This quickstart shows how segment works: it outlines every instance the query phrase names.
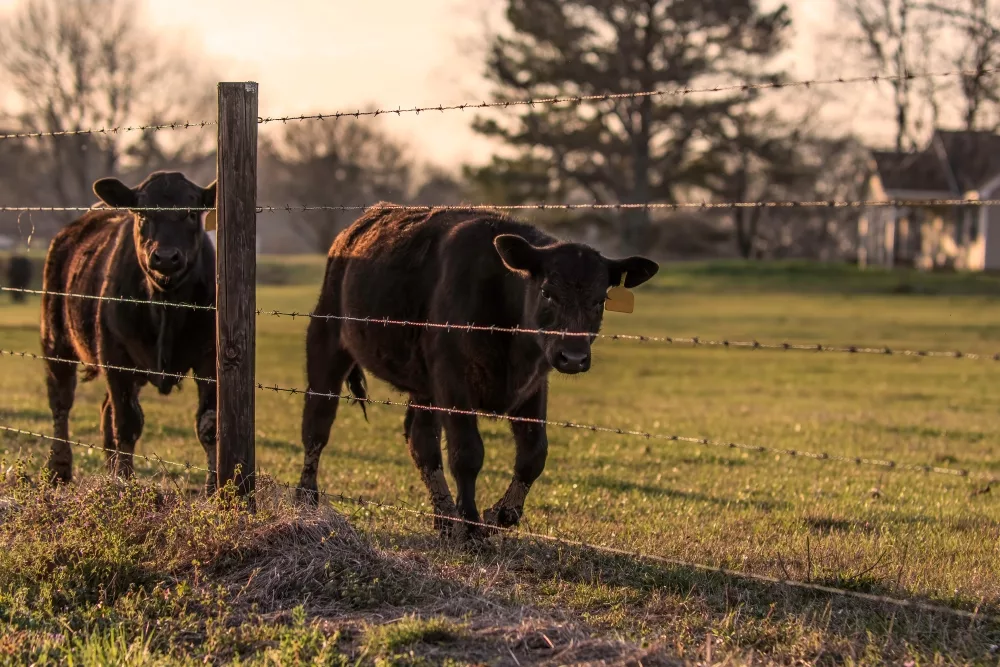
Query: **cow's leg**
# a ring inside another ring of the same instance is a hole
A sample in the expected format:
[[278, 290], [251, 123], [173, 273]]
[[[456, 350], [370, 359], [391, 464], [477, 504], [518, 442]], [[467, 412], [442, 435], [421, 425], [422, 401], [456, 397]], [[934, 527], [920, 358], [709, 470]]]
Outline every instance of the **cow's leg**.
[[444, 413], [442, 420], [444, 424], [448, 453], [449, 468], [456, 483], [456, 502], [459, 517], [467, 522], [457, 535], [479, 536], [482, 532], [481, 527], [474, 525], [481, 522], [476, 503], [476, 481], [484, 461], [484, 447], [475, 416], [452, 413]]
[[106, 463], [110, 467], [112, 458], [116, 456], [117, 447], [115, 442], [113, 422], [113, 414], [110, 391], [106, 393], [101, 408], [101, 431]]
[[195, 429], [197, 437], [205, 452], [208, 470], [204, 489], [207, 496], [214, 494], [217, 488], [217, 450], [216, 446], [217, 430], [217, 383], [212, 381], [216, 376], [214, 349], [212, 354], [206, 355], [199, 364], [195, 365], [194, 369], [195, 380], [198, 392], [198, 403], [195, 420]]
[[[532, 421], [519, 421], [515, 419], [510, 422], [516, 448], [513, 478], [507, 490], [498, 502], [484, 513], [485, 521], [505, 528], [517, 525], [521, 518], [526, 497], [532, 484], [540, 475], [544, 469], [548, 446], [545, 425]], [[543, 387], [526, 401], [523, 405], [511, 413], [511, 417], [544, 421], [546, 417], [547, 395], [547, 388]]]
[[[455, 529], [455, 523], [443, 517], [457, 517], [457, 509], [444, 474], [441, 450], [441, 424], [433, 411], [408, 407], [404, 422], [404, 431], [410, 454], [430, 495], [435, 527], [445, 535]], [[411, 403], [427, 405], [430, 401], [411, 396]]]
[[[73, 459], [72, 446], [69, 442], [69, 420], [74, 401], [77, 382], [77, 364], [71, 363], [48, 361], [46, 379], [47, 391], [50, 410], [52, 414], [55, 440], [51, 443], [47, 466], [48, 473], [54, 482], [69, 482], [72, 477], [72, 463]], [[55, 358], [74, 359], [72, 350], [46, 350], [47, 355]], [[66, 356], [59, 356], [60, 351]]]
[[330, 432], [338, 410], [340, 399], [317, 394], [328, 394], [339, 395], [345, 379], [355, 363], [348, 351], [339, 344], [339, 323], [333, 320], [312, 319], [307, 334], [307, 372], [308, 386], [302, 419], [301, 434], [304, 450], [304, 459], [296, 499], [301, 502], [315, 506], [318, 502], [317, 478], [319, 459], [329, 440]]
[[106, 373], [110, 403], [111, 423], [114, 441], [114, 449], [106, 453], [106, 463], [109, 474], [122, 476], [127, 479], [133, 475], [133, 458], [135, 446], [142, 433], [144, 422], [144, 416], [138, 399], [140, 383], [133, 374], [107, 369]]

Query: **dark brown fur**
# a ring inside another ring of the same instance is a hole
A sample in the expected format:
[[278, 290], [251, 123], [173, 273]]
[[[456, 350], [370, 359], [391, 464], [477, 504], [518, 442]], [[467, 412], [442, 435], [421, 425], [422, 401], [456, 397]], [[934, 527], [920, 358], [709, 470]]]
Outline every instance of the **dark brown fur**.
[[[148, 381], [166, 396], [180, 380], [142, 371], [183, 375], [192, 370], [197, 377], [215, 379], [215, 324], [214, 311], [61, 296], [46, 294], [42, 300], [41, 344], [46, 356], [82, 362], [87, 367], [81, 381], [90, 381], [100, 373], [95, 364], [141, 369], [135, 372], [106, 369], [107, 392], [101, 411], [102, 432], [109, 471], [130, 477], [134, 448], [145, 424], [138, 393]], [[215, 252], [201, 225], [198, 211], [136, 212], [97, 209], [88, 212], [59, 232], [50, 245], [42, 277], [45, 291], [140, 300], [215, 305]], [[95, 182], [94, 190], [108, 206], [127, 208], [168, 207], [210, 207], [215, 205], [215, 185], [203, 189], [176, 172], [157, 172], [132, 190], [113, 178]], [[48, 394], [56, 438], [69, 438], [68, 422], [77, 383], [77, 365], [52, 361], [47, 363]], [[198, 380], [197, 436], [206, 451], [210, 470], [215, 470], [215, 383]], [[55, 480], [70, 481], [72, 474], [72, 449], [66, 442], [53, 443], [47, 467]], [[209, 475], [208, 490], [214, 489], [214, 472]]]
[[[345, 379], [355, 396], [365, 397], [363, 368], [409, 395], [412, 403], [545, 420], [548, 372], [553, 368], [568, 373], [585, 372], [590, 366], [590, 345], [601, 324], [606, 291], [626, 274], [625, 286], [642, 284], [656, 273], [658, 265], [642, 257], [610, 261], [588, 246], [560, 242], [529, 225], [502, 216], [472, 211], [438, 210], [420, 213], [373, 208], [337, 237], [332, 246], [316, 314], [458, 324], [584, 332], [584, 336], [449, 331], [441, 329], [312, 318], [307, 333], [308, 385], [313, 392], [339, 393]], [[479, 522], [474, 488], [484, 455], [476, 417], [409, 408], [403, 425], [410, 452], [432, 497], [435, 513]], [[512, 421], [511, 426], [516, 446], [513, 481], [504, 497], [486, 513], [486, 521], [507, 527], [519, 523], [527, 491], [542, 471], [548, 450], [544, 425]], [[338, 401], [307, 395], [302, 427], [305, 458], [300, 482], [302, 498], [314, 501], [318, 463], [337, 411]], [[440, 444], [442, 427], [447, 437], [449, 467], [457, 485], [457, 503], [452, 497], [444, 477]]]
[[[26, 257], [18, 255], [14, 255], [8, 260], [7, 275], [7, 286], [16, 290], [23, 290], [30, 287], [32, 274], [32, 265], [30, 260]], [[20, 303], [25, 301], [25, 292], [13, 291], [10, 293], [12, 301], [16, 303]]]

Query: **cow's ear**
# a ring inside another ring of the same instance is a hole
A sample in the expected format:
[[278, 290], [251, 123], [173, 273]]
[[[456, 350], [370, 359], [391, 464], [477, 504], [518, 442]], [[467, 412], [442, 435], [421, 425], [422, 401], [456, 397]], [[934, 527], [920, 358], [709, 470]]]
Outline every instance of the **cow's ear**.
[[202, 198], [202, 204], [204, 208], [212, 208], [216, 207], [217, 181], [213, 181], [210, 185], [203, 189]]
[[114, 208], [135, 208], [137, 201], [135, 192], [119, 180], [115, 178], [104, 178], [95, 182], [93, 186], [94, 193], [105, 203]]
[[644, 283], [653, 277], [658, 271], [659, 267], [657, 263], [644, 257], [638, 256], [634, 256], [623, 259], [617, 260], [609, 260], [608, 264], [609, 276], [609, 286], [617, 286], [621, 284], [623, 273], [625, 277], [624, 287], [629, 288], [635, 287]]
[[526, 276], [538, 275], [541, 271], [542, 265], [542, 252], [519, 235], [503, 234], [494, 238], [494, 245], [500, 257], [507, 268], [513, 272]]

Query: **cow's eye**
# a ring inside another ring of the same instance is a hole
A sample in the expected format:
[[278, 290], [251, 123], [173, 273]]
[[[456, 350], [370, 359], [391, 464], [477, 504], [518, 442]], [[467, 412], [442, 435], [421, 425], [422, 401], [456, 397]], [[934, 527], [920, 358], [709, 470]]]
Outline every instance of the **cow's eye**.
[[555, 300], [551, 292], [544, 288], [541, 291], [541, 297], [549, 301], [553, 301]]

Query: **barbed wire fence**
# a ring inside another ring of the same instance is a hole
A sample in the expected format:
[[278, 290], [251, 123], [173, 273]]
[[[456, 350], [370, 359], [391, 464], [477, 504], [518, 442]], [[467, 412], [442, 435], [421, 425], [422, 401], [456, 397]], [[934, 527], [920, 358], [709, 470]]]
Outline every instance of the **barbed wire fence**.
[[[558, 97], [275, 117], [257, 116], [257, 84], [220, 83], [218, 119], [193, 122], [3, 134], [0, 140], [218, 127], [218, 191], [216, 207], [99, 208], [137, 212], [216, 211], [218, 216], [217, 303], [213, 306], [127, 298], [108, 293], [86, 294], [0, 286], [2, 292], [214, 311], [217, 323], [217, 376], [211, 378], [80, 361], [0, 348], [0, 357], [78, 365], [95, 370], [112, 370], [212, 383], [218, 388], [217, 474], [219, 487], [231, 481], [251, 503], [260, 471], [255, 460], [255, 394], [265, 391], [493, 419], [610, 434], [666, 443], [686, 443], [842, 465], [861, 466], [912, 474], [930, 474], [997, 482], [995, 475], [958, 468], [795, 449], [649, 431], [645, 429], [523, 417], [399, 401], [320, 392], [259, 382], [254, 365], [256, 317], [336, 319], [371, 326], [417, 327], [466, 334], [561, 336], [590, 336], [585, 332], [487, 326], [474, 323], [414, 322], [370, 315], [340, 316], [258, 309], [254, 291], [256, 266], [256, 215], [277, 212], [398, 210], [427, 211], [435, 209], [521, 212], [560, 210], [627, 210], [631, 209], [694, 210], [758, 208], [864, 208], [922, 206], [997, 206], [1000, 200], [952, 199], [921, 200], [700, 202], [484, 204], [449, 206], [408, 206], [378, 203], [367, 206], [259, 205], [256, 200], [257, 126], [270, 123], [509, 107], [592, 103], [634, 98], [660, 98], [698, 93], [743, 92], [824, 85], [875, 83], [905, 79], [965, 76], [983, 71], [954, 71], [896, 76], [880, 75]], [[512, 538], [539, 541], [762, 582], [934, 613], [997, 623], [1000, 619], [968, 610], [706, 565], [558, 536], [471, 522], [452, 516], [439, 516], [404, 504], [321, 490], [319, 495], [333, 501], [474, 526]], [[617, 341], [734, 349], [811, 352], [985, 361], [1000, 361], [1000, 353], [988, 354], [943, 350], [900, 349], [890, 346], [852, 345], [633, 334], [600, 334], [601, 338]], [[26, 437], [109, 453], [106, 447], [0, 424], [0, 430], [12, 437]], [[0, 213], [85, 212], [96, 207], [3, 206]], [[157, 466], [213, 474], [208, 468], [151, 455], [133, 454]], [[286, 490], [306, 490], [275, 481]]]
[[[787, 578], [781, 578], [718, 566], [710, 565], [597, 543], [592, 543], [557, 535], [534, 532], [520, 528], [507, 528], [461, 518], [456, 516], [439, 514], [411, 507], [399, 501], [389, 502], [369, 497], [348, 495], [342, 492], [314, 491], [272, 479], [275, 485], [287, 491], [302, 491], [319, 495], [329, 501], [389, 511], [399, 514], [437, 520], [466, 528], [476, 528], [508, 538], [575, 548], [613, 557], [624, 557], [751, 581], [777, 585], [851, 599], [856, 599], [904, 609], [908, 609], [965, 619], [981, 623], [999, 623], [1000, 617], [980, 612], [979, 607], [969, 610], [916, 600], [899, 598]], [[0, 431], [15, 436], [25, 436], [42, 440], [59, 442], [92, 451], [109, 452], [108, 448], [77, 440], [65, 439], [0, 424]], [[171, 461], [155, 454], [150, 455], [134, 454], [135, 457], [161, 467], [171, 466], [189, 472], [193, 470], [210, 473], [209, 469], [186, 462]], [[254, 476], [264, 476], [259, 470]]]

